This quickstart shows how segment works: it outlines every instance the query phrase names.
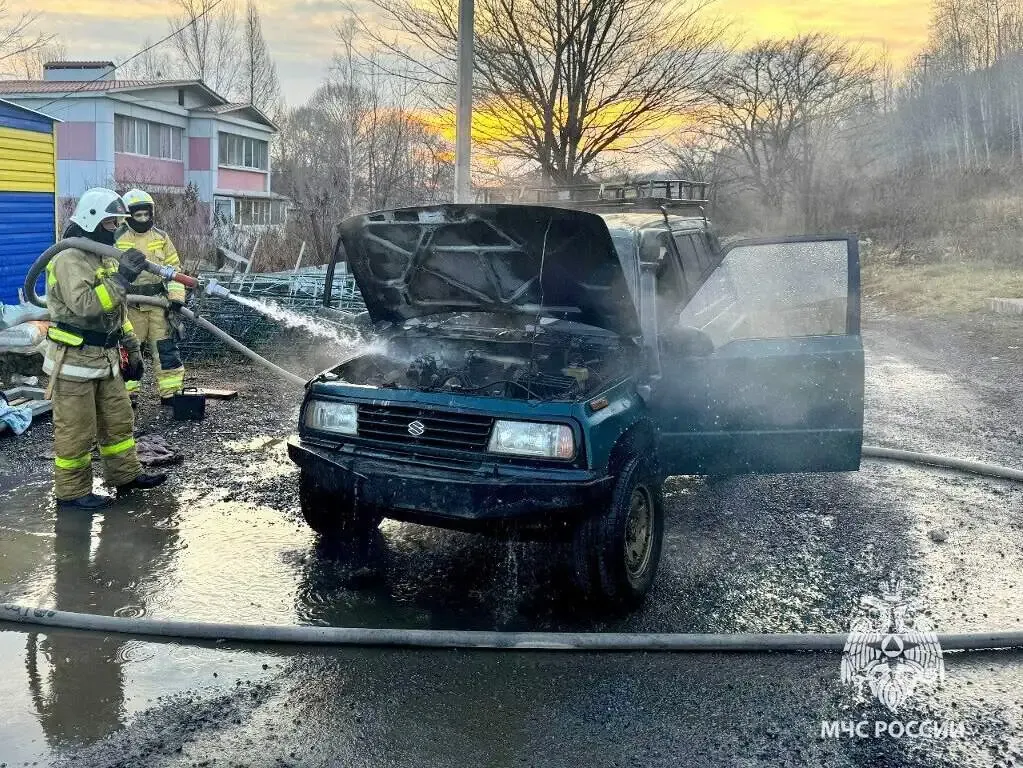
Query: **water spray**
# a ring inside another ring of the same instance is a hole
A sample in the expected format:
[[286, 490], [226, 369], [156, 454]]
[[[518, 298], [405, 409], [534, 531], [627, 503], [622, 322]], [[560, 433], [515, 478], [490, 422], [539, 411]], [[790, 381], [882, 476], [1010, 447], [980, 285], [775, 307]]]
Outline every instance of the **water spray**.
[[[329, 326], [304, 315], [289, 310], [272, 301], [257, 300], [233, 293], [213, 278], [203, 283], [196, 278], [183, 273], [169, 266], [162, 266], [146, 261], [145, 270], [160, 277], [165, 280], [178, 282], [184, 286], [211, 296], [230, 300], [256, 311], [289, 328], [298, 328], [319, 337], [328, 339], [341, 348], [362, 347], [369, 348], [359, 336], [350, 337]], [[131, 303], [145, 303], [137, 301], [138, 297], [128, 296]], [[193, 316], [185, 315], [197, 322]]]
[[[299, 328], [332, 341], [350, 352], [352, 347], [364, 348], [364, 341], [357, 336], [349, 337], [308, 317], [294, 313], [272, 302], [257, 301], [231, 292], [215, 279], [203, 281], [169, 266], [161, 266], [146, 260], [144, 270], [167, 281], [172, 281], [209, 296], [230, 300], [255, 310], [290, 328]], [[32, 304], [45, 308], [47, 302], [36, 293], [36, 283], [49, 261], [63, 250], [73, 248], [120, 261], [124, 254], [116, 248], [84, 238], [67, 238], [56, 243], [45, 251], [30, 267], [24, 282], [24, 294]], [[177, 312], [230, 347], [294, 385], [304, 388], [306, 379], [281, 368], [247, 347], [207, 320], [185, 307], [175, 307]], [[169, 308], [168, 302], [163, 298], [129, 293], [126, 298], [127, 303]]]

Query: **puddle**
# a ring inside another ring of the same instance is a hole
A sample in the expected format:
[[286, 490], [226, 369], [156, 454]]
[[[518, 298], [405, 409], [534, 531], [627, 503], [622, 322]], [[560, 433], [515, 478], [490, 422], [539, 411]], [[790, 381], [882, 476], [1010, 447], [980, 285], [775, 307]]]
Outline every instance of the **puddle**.
[[[2, 739], [0, 761], [10, 765], [51, 765], [51, 755], [83, 748], [116, 733], [139, 716], [172, 700], [175, 717], [185, 717], [189, 708], [199, 708], [207, 701], [245, 685], [247, 689], [271, 681], [281, 668], [281, 656], [277, 653], [139, 641], [124, 637], [54, 630], [48, 633], [0, 630], [0, 656], [4, 661], [0, 684], [0, 701], [4, 701], [4, 732], [18, 737]], [[169, 734], [157, 732], [156, 737], [163, 739]]]
[[260, 452], [281, 444], [288, 438], [284, 437], [274, 437], [273, 436], [258, 436], [249, 440], [231, 441], [224, 443], [225, 447], [235, 453], [245, 453]]
[[[255, 406], [247, 424], [226, 423], [196, 439], [196, 453], [167, 486], [94, 515], [55, 517], [48, 479], [0, 490], [0, 593], [5, 599], [75, 611], [159, 619], [342, 626], [659, 631], [845, 631], [853, 603], [895, 571], [907, 575], [941, 631], [1019, 628], [1017, 598], [1023, 583], [1021, 489], [962, 476], [867, 461], [859, 474], [734, 479], [716, 484], [674, 478], [665, 489], [669, 520], [659, 579], [644, 609], [624, 618], [604, 619], [562, 587], [569, 575], [558, 549], [520, 545], [388, 521], [364, 549], [323, 546], [296, 516], [295, 467], [287, 459], [283, 438], [266, 433], [269, 404]], [[18, 765], [116, 735], [133, 719], [146, 744], [157, 744], [172, 712], [188, 723], [221, 716], [230, 729], [235, 711], [215, 703], [230, 691], [280, 675], [283, 649], [148, 642], [137, 638], [54, 631], [41, 633], [0, 630], [0, 696], [5, 712], [0, 762]], [[921, 441], [909, 447], [940, 449], [930, 425], [947, 407], [934, 391], [971, 405], [952, 377], [925, 373], [895, 357], [878, 356], [867, 370], [870, 427], [893, 442]], [[423, 662], [420, 686], [394, 670], [418, 655], [395, 653], [391, 664], [376, 649], [357, 655], [323, 649], [330, 683], [322, 694], [327, 707], [351, 694], [344, 685], [366, 692], [368, 708], [413, 696], [438, 684], [434, 662]], [[442, 653], [452, 679], [480, 685], [473, 698], [453, 683], [448, 700], [464, 701], [466, 712], [486, 711], [494, 722], [511, 722], [493, 707], [492, 671], [509, 657]], [[729, 704], [744, 679], [760, 685], [769, 661], [731, 657], [719, 666], [729, 685], [680, 703], [675, 712]], [[595, 679], [616, 703], [636, 678], [619, 678], [606, 658], [591, 659], [593, 671], [564, 710], [546, 721], [577, 715], [593, 702]], [[515, 691], [551, 688], [550, 701], [566, 694], [560, 666], [508, 689], [507, 706], [522, 700]], [[688, 659], [667, 661], [657, 680], [686, 679], [685, 690], [709, 664]], [[793, 701], [807, 703], [805, 679], [786, 670], [800, 661], [775, 657], [774, 681], [791, 681]], [[972, 671], [991, 699], [1006, 702], [1015, 695], [998, 687], [1015, 672]], [[810, 687], [830, 691], [837, 685], [838, 660], [828, 659]], [[409, 745], [423, 744], [424, 731], [408, 727], [397, 706], [387, 722], [401, 724]], [[425, 699], [420, 707], [443, 723], [453, 722], [444, 707]], [[958, 700], [970, 700], [964, 673], [949, 678]], [[970, 433], [969, 415], [962, 408], [954, 428]], [[927, 537], [935, 526], [949, 531], [943, 544]], [[215, 746], [222, 731], [210, 729], [199, 738]], [[291, 684], [308, 689], [299, 665]], [[776, 703], [756, 700], [756, 712], [769, 712]], [[811, 700], [807, 717], [815, 723], [820, 714]], [[351, 684], [376, 663], [363, 686]], [[634, 656], [622, 664], [646, 663], [648, 656]], [[137, 747], [125, 741], [124, 755]]]

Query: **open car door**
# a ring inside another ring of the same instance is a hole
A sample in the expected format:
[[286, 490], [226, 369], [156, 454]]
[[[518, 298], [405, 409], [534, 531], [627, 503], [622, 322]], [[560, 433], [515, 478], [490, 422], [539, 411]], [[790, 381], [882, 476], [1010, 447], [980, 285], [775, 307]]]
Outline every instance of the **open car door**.
[[[680, 312], [677, 325], [660, 329], [661, 378], [653, 390], [650, 403], [657, 425], [659, 454], [665, 474], [724, 474], [854, 470], [859, 468], [863, 425], [864, 358], [860, 333], [858, 248], [856, 238], [819, 236], [741, 241], [729, 246], [721, 263]], [[675, 344], [674, 339], [699, 337], [701, 344]]]

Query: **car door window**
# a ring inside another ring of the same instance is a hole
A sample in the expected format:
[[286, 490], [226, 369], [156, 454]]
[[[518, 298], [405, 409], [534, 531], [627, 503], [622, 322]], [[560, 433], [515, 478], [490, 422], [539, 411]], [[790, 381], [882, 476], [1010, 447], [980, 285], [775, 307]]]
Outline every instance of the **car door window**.
[[699, 285], [699, 279], [701, 275], [701, 269], [696, 251], [690, 236], [680, 233], [674, 233], [675, 243], [682, 261], [682, 268], [691, 294]]
[[675, 321], [688, 293], [686, 281], [682, 268], [668, 238], [668, 234], [664, 232], [660, 240], [660, 265], [656, 282], [658, 313], [658, 326], [663, 329], [672, 325]]
[[847, 334], [848, 300], [848, 253], [846, 240], [819, 240], [811, 241], [740, 245], [728, 251], [722, 262], [680, 314], [682, 324], [698, 328], [708, 334], [717, 346], [741, 339], [761, 339], [835, 335]]
[[714, 267], [715, 263], [715, 257], [710, 248], [705, 237], [700, 234], [692, 234], [690, 238], [698, 262], [701, 276]]

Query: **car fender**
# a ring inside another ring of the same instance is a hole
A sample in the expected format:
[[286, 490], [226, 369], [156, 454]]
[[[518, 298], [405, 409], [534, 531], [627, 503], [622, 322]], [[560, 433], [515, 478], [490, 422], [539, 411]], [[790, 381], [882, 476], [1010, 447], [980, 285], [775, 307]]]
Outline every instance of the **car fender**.
[[610, 453], [606, 467], [608, 474], [616, 474], [621, 466], [626, 462], [629, 456], [637, 454], [647, 457], [651, 464], [651, 469], [655, 475], [659, 475], [659, 463], [656, 455], [655, 426], [644, 408], [637, 408], [633, 415], [633, 421], [624, 431], [615, 443]]

